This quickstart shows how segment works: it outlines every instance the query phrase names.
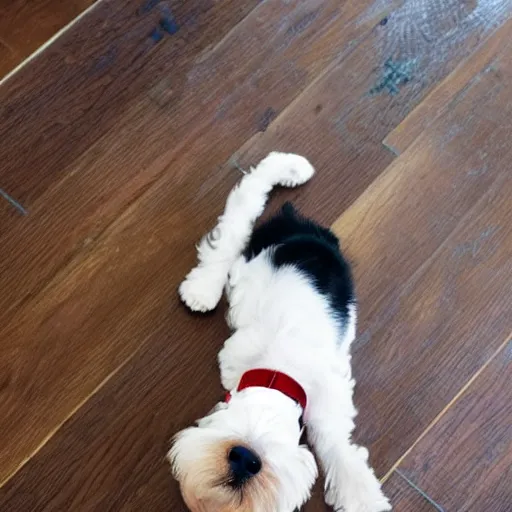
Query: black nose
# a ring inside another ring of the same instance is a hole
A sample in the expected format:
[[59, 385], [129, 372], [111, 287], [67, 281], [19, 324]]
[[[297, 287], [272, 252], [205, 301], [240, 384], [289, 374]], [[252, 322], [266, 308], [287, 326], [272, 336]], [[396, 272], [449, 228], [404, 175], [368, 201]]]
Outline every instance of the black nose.
[[240, 446], [235, 446], [230, 451], [228, 457], [230, 467], [233, 478], [233, 483], [236, 485], [240, 485], [244, 483], [252, 477], [259, 473], [262, 465], [261, 461], [257, 455], [246, 447]]

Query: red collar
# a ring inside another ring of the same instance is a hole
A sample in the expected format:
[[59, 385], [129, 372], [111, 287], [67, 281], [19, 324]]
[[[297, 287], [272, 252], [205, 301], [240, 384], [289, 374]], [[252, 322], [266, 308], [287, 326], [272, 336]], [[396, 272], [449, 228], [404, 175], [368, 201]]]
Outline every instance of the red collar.
[[[237, 391], [241, 391], [250, 387], [262, 387], [279, 391], [299, 404], [305, 412], [307, 403], [307, 396], [302, 386], [296, 381], [289, 376], [278, 371], [266, 369], [255, 369], [247, 372], [242, 375]], [[225, 401], [228, 403], [231, 398], [231, 393], [227, 392]]]

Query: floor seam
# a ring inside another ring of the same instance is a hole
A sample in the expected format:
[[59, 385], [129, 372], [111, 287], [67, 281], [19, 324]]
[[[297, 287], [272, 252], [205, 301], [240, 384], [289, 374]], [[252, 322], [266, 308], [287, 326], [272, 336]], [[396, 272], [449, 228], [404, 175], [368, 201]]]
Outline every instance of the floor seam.
[[[149, 194], [153, 193], [157, 184], [162, 180], [172, 162], [169, 162], [159, 174], [153, 179], [126, 205], [120, 209], [116, 217], [106, 223], [96, 235], [94, 239], [96, 246], [88, 248], [86, 253], [83, 249], [79, 249], [75, 252], [46, 278], [39, 289], [28, 300], [32, 300], [36, 296], [40, 296], [69, 269], [76, 263], [81, 263], [100, 242], [108, 238], [112, 230], [129, 215], [131, 210]], [[303, 96], [305, 92], [315, 85], [328, 73], [342, 62], [355, 51], [357, 47], [369, 37], [380, 23], [376, 23], [357, 39], [356, 43], [348, 47], [347, 51], [333, 58], [313, 80], [289, 102], [272, 122], [276, 121]], [[239, 168], [238, 164], [233, 165], [233, 157], [247, 145], [262, 134], [259, 132], [252, 135], [241, 144], [237, 148], [223, 165]], [[227, 33], [230, 33], [260, 6], [257, 5]], [[97, 0], [84, 14], [104, 0]], [[65, 175], [55, 186], [59, 186], [61, 182], [67, 179], [69, 175]], [[18, 308], [26, 303], [25, 299], [14, 307]], [[1, 86], [10, 75], [0, 80]], [[391, 12], [399, 8], [397, 5]], [[78, 18], [71, 23], [78, 22]]]
[[437, 512], [445, 512], [445, 510], [434, 500], [425, 492], [418, 486], [413, 482], [399, 470], [395, 469], [395, 473], [401, 478], [412, 488], [417, 492], [427, 501], [439, 511]]
[[11, 78], [56, 41], [79, 21], [93, 10], [102, 0], [95, 0], [93, 4], [92, 4], [79, 14], [63, 27], [54, 34], [31, 53], [16, 66], [3, 77], [0, 80], [0, 86], [2, 86]]
[[0, 483], [0, 490], [27, 464], [42, 450], [61, 429], [69, 421], [94, 397], [110, 382], [112, 378], [122, 371], [146, 345], [147, 337], [123, 361], [107, 375], [86, 395], [73, 407], [63, 419], [48, 432], [37, 446], [3, 479]]
[[472, 75], [464, 84], [444, 105], [439, 111], [413, 140], [409, 144], [405, 149], [399, 151], [388, 143], [388, 137], [401, 125], [409, 118], [427, 101], [439, 93], [445, 84], [464, 68], [470, 66], [470, 61], [489, 44], [493, 37], [509, 23], [512, 18], [505, 20], [502, 24], [497, 27], [493, 32], [477, 45], [470, 55], [466, 56], [446, 77], [425, 96], [423, 100], [414, 107], [405, 118], [404, 118], [390, 131], [382, 141], [382, 144], [394, 154], [399, 156], [407, 151], [414, 143], [444, 115], [452, 109], [463, 97], [481, 76], [484, 71], [491, 66], [497, 60], [500, 53], [496, 52], [479, 70], [476, 74]]
[[485, 370], [505, 348], [510, 342], [512, 338], [512, 331], [506, 338], [505, 340], [483, 365], [471, 377], [425, 429], [416, 440], [391, 467], [381, 480], [382, 485], [391, 477], [394, 471], [398, 472], [398, 468], [405, 459], [420, 442], [437, 424], [445, 415], [458, 401]]

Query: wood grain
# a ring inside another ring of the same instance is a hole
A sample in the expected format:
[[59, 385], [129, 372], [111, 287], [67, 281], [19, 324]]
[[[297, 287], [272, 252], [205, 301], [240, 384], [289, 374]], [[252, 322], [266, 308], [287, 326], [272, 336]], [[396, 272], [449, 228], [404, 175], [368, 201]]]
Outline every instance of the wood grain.
[[397, 155], [403, 153], [419, 135], [426, 128], [438, 117], [448, 110], [452, 102], [457, 101], [457, 97], [472, 80], [478, 80], [481, 71], [485, 69], [499, 53], [504, 41], [512, 37], [512, 18], [498, 28], [471, 57], [464, 61], [444, 80], [384, 139], [383, 143]]
[[[0, 218], [6, 218], [12, 215], [16, 215], [16, 211], [14, 207], [5, 199], [2, 197], [0, 192]], [[1, 236], [3, 232], [2, 226], [0, 223], [0, 236]]]
[[[202, 54], [215, 45], [258, 4], [258, 0], [228, 1], [222, 4], [208, 0], [149, 2], [140, 0], [99, 2], [99, 4], [30, 64], [0, 87], [0, 158], [3, 164], [0, 170], [0, 185], [29, 210], [36, 199], [70, 173], [75, 160], [112, 128], [119, 128], [127, 117], [137, 115], [144, 130], [152, 118], [143, 116], [153, 88], [165, 77], [173, 83], [166, 88], [174, 90], [176, 99], [181, 98], [188, 74]], [[160, 33], [161, 39], [155, 36], [163, 16], [175, 18], [181, 29], [175, 34]], [[172, 65], [173, 75], [169, 76], [169, 61]]]
[[[0, 2], [0, 80], [41, 46], [93, 4], [95, 0], [68, 0], [64, 2], [56, 0], [13, 0]], [[4, 58], [2, 54], [2, 48], [7, 49], [8, 53]]]
[[[175, 100], [165, 101], [161, 86], [126, 115], [117, 126], [77, 160], [67, 177], [41, 196], [40, 206], [34, 204], [29, 221], [17, 224], [3, 239], [6, 250], [2, 259], [3, 308], [0, 336], [7, 341], [0, 350], [10, 366], [10, 382], [0, 408], [3, 412], [1, 463], [2, 478], [7, 478], [19, 465], [96, 387], [139, 348], [143, 339], [164, 321], [167, 302], [192, 259], [181, 258], [182, 247], [191, 247], [217, 212], [202, 208], [202, 204], [220, 205], [239, 174], [231, 169], [215, 170], [247, 136], [261, 129], [261, 117], [269, 104], [280, 110], [310, 81], [349, 38], [373, 27], [362, 23], [350, 30], [341, 30], [358, 14], [361, 4], [339, 11], [337, 2], [322, 3], [307, 17], [311, 6], [290, 4], [277, 11], [269, 4], [263, 4], [202, 57], [198, 66], [188, 73], [189, 85]], [[165, 283], [159, 275], [173, 259], [180, 260]], [[142, 197], [107, 228], [110, 222], [141, 193]], [[289, 68], [290, 57], [298, 51], [304, 60]], [[19, 427], [35, 416], [39, 419], [28, 429]], [[232, 72], [236, 69], [238, 88], [234, 93]], [[251, 118], [245, 114], [248, 109], [257, 113]], [[35, 241], [27, 250], [26, 240]], [[255, 45], [257, 38], [266, 43]], [[280, 16], [287, 12], [285, 23]]]
[[[146, 510], [166, 510], [185, 511], [177, 487], [170, 477], [167, 463], [163, 460], [171, 437], [186, 421], [193, 421], [197, 415], [197, 402], [214, 404], [222, 395], [214, 358], [224, 338], [228, 333], [220, 313], [214, 323], [210, 317], [203, 318], [187, 314], [177, 302], [174, 291], [177, 281], [167, 270], [160, 279], [167, 289], [167, 310], [163, 301], [159, 311], [166, 321], [146, 340], [144, 352], [132, 358], [116, 378], [108, 381], [109, 394], [97, 393], [60, 429], [58, 446], [51, 441], [43, 447], [37, 456], [0, 490], [0, 508], [1, 512], [73, 510], [87, 511], [110, 510], [136, 510], [139, 505]], [[28, 468], [41, 476], [35, 479], [28, 475]], [[133, 387], [134, 392], [126, 393], [126, 387]], [[76, 431], [78, 415], [82, 421]], [[194, 350], [189, 350], [193, 342]]]
[[400, 465], [402, 471], [435, 497], [446, 511], [481, 511], [509, 512], [512, 498], [511, 484], [512, 480], [512, 404], [510, 398], [510, 383], [512, 379], [512, 341], [507, 341], [497, 355], [460, 398], [426, 435]]
[[[381, 140], [454, 65], [471, 52], [493, 27], [472, 2], [464, 5], [454, 46], [454, 26], [438, 18], [446, 37], [414, 46], [408, 37], [395, 53], [396, 41], [420, 2], [405, 2], [394, 11], [382, 3], [338, 2], [263, 3], [256, 7], [250, 2], [217, 10], [218, 2], [185, 3], [174, 12], [179, 25], [190, 28], [150, 47], [144, 45], [161, 12], [121, 9], [116, 1], [101, 3], [107, 30], [89, 47], [84, 26], [66, 44], [75, 49], [71, 92], [88, 76], [84, 96], [74, 104], [73, 93], [66, 97], [75, 110], [66, 121], [64, 104], [52, 99], [62, 88], [55, 79], [47, 96], [52, 108], [36, 103], [56, 124], [38, 158], [24, 153], [44, 122], [36, 116], [33, 130], [18, 128], [26, 140], [12, 154], [21, 157], [19, 178], [4, 174], [30, 207], [29, 223], [12, 220], [1, 243], [1, 295], [0, 360], [3, 364], [0, 408], [1, 436], [0, 466], [9, 480], [0, 492], [0, 510], [155, 510], [184, 510], [163, 458], [171, 435], [209, 409], [220, 394], [215, 356], [227, 331], [221, 312], [202, 318], [188, 315], [178, 303], [175, 289], [194, 259], [193, 243], [208, 229], [238, 176], [233, 159], [245, 166], [270, 149], [291, 149], [309, 155], [320, 171], [312, 185], [286, 195], [322, 221], [334, 220], [394, 157], [381, 147]], [[372, 460], [383, 475], [491, 353], [508, 323], [505, 289], [510, 271], [503, 248], [509, 245], [509, 228], [501, 226], [508, 184], [503, 170], [512, 155], [507, 144], [510, 127], [510, 42], [506, 41], [495, 68], [486, 72], [349, 209], [335, 225], [356, 265], [363, 327], [355, 355], [360, 411], [358, 437], [371, 447]], [[369, 93], [381, 82], [388, 57], [402, 63], [413, 58], [413, 50], [418, 53], [416, 77], [401, 85], [399, 95]], [[118, 46], [126, 37], [127, 51], [100, 75], [82, 72], [108, 50], [111, 36]], [[29, 75], [6, 95], [21, 100], [25, 87], [37, 102]], [[506, 2], [496, 2], [494, 23], [503, 18]], [[440, 60], [429, 59], [433, 47], [447, 49]], [[172, 60], [177, 79], [162, 76]], [[24, 169], [29, 158], [41, 175]], [[49, 66], [59, 59], [48, 52]], [[12, 477], [26, 456], [31, 459]]]
[[503, 170], [512, 154], [507, 141], [511, 127], [512, 89], [508, 86], [512, 65], [509, 48], [504, 44], [503, 52], [490, 70], [470, 88], [456, 106], [429, 129], [377, 180], [334, 225], [354, 262], [361, 305], [360, 336], [354, 352], [360, 410], [359, 437], [371, 446], [374, 463], [381, 474], [388, 470], [467, 381], [490, 356], [510, 330], [511, 315], [507, 300], [512, 264], [510, 258], [511, 232], [509, 228], [511, 181]]
[[[0, 287], [7, 292], [0, 297], [0, 318], [3, 322], [18, 305], [40, 291], [66, 263], [98, 237], [111, 222], [164, 174], [168, 172], [167, 182], [152, 188], [168, 187], [172, 194], [188, 172], [197, 174], [196, 168], [200, 164], [206, 174], [197, 177], [202, 180], [217, 169], [248, 138], [261, 129], [261, 121], [271, 104], [275, 113], [281, 111], [321, 71], [323, 66], [357, 36], [368, 32], [373, 26], [352, 23], [363, 4], [355, 3], [338, 12], [338, 2], [311, 3], [303, 2], [280, 10], [281, 15], [287, 14], [285, 21], [278, 17], [271, 3], [261, 5], [219, 44], [207, 49], [198, 58], [195, 47], [191, 50], [195, 64], [189, 72], [188, 88], [177, 88], [169, 97], [170, 83], [167, 77], [150, 89], [150, 99], [144, 91], [123, 116], [115, 121], [117, 125], [63, 170], [65, 178], [60, 181], [58, 172], [47, 179], [57, 181], [37, 200], [29, 203], [14, 195], [33, 214], [21, 223], [14, 219], [5, 219], [7, 235], [0, 240], [5, 256], [0, 266], [9, 270], [0, 276]], [[41, 186], [45, 172], [41, 165], [26, 184], [22, 169], [16, 169], [12, 176], [22, 187]], [[17, 143], [17, 132], [12, 132], [1, 147], [7, 154]], [[73, 146], [66, 138], [70, 131], [61, 133], [62, 144]], [[116, 84], [119, 94], [124, 93], [124, 81]], [[37, 240], [28, 248], [21, 240]], [[82, 119], [83, 126], [97, 121]], [[177, 157], [187, 155], [176, 165]], [[175, 61], [175, 70], [179, 71], [179, 61]]]
[[13, 50], [7, 43], [0, 38], [0, 77], [3, 76], [11, 70], [15, 68], [18, 62], [18, 60]]
[[[233, 155], [233, 160], [244, 168], [258, 161], [270, 151], [276, 149], [304, 154], [318, 167], [320, 176], [304, 190], [297, 191], [293, 198], [304, 212], [326, 223], [332, 223], [337, 215], [347, 208], [393, 160], [393, 155], [382, 146], [382, 141], [417, 105], [421, 105], [432, 89], [462, 61], [469, 57], [480, 44], [512, 11], [512, 3], [498, 1], [490, 12], [482, 13], [481, 6], [465, 4], [462, 8], [458, 1], [444, 0], [443, 8], [437, 12], [432, 2], [420, 0], [404, 3], [393, 10], [374, 29], [347, 57], [334, 63], [314, 85], [310, 87], [279, 116], [264, 133], [258, 133]], [[409, 81], [398, 85], [398, 94], [392, 94], [385, 88], [379, 93], [372, 92], [382, 80], [389, 59], [399, 67], [412, 62]], [[494, 46], [509, 40], [508, 26], [494, 37]], [[268, 211], [272, 212], [282, 199], [277, 194]]]
[[[76, 284], [72, 278], [65, 285], [49, 287], [45, 300], [26, 303], [12, 322], [4, 324], [5, 330], [0, 334], [2, 359], [7, 361], [7, 384], [2, 393], [2, 449], [0, 455], [0, 480], [6, 478], [98, 385], [126, 359], [143, 340], [131, 337], [117, 355], [115, 344], [107, 343], [108, 335], [97, 337], [82, 330], [84, 318], [95, 309], [95, 289], [84, 280], [78, 295], [73, 290]], [[90, 173], [83, 173], [84, 161], [74, 168], [76, 188], [57, 190], [40, 209], [31, 210], [26, 223], [16, 223], [21, 229], [9, 229], [3, 241], [0, 263], [2, 286], [12, 300], [6, 297], [4, 315], [39, 291], [29, 277], [34, 275], [40, 284], [47, 276], [42, 269], [56, 271], [78, 251], [88, 249], [97, 229], [101, 232], [101, 226], [96, 225], [99, 217], [117, 214], [117, 203], [107, 201], [122, 177], [128, 180], [128, 188], [120, 190], [121, 201], [129, 202], [144, 180], [137, 181], [140, 160], [133, 160], [134, 167], [127, 171], [123, 157], [130, 156], [127, 147], [140, 151], [146, 134], [141, 128], [152, 122], [161, 127], [166, 120], [167, 131], [173, 127], [167, 112], [163, 112], [147, 98], [143, 97], [135, 106], [144, 105], [147, 118], [135, 125], [129, 124], [134, 139], [126, 138], [121, 145], [112, 138], [102, 141], [104, 150], [108, 148], [108, 157], [97, 148], [93, 148], [84, 156]], [[236, 3], [239, 7], [216, 17], [214, 23], [210, 22], [196, 46], [191, 46], [187, 55], [175, 60], [175, 65], [197, 58], [197, 54], [208, 44], [218, 42], [254, 5]], [[107, 2], [101, 5], [106, 17], [105, 26], [115, 24], [136, 12], [139, 5], [120, 2], [125, 7], [113, 9], [115, 4]], [[89, 24], [101, 10], [96, 9], [69, 32], [73, 45], [88, 31]], [[21, 150], [23, 142], [17, 140], [18, 130], [3, 139], [2, 148], [8, 154], [14, 146]], [[86, 67], [89, 60], [96, 61], [98, 48], [88, 46], [83, 40], [83, 61], [79, 67]], [[45, 92], [58, 103], [60, 86], [58, 77], [48, 75], [51, 88]], [[72, 146], [73, 129], [53, 134], [49, 146], [60, 137], [60, 143]], [[141, 14], [135, 33], [147, 38], [148, 20]], [[119, 72], [130, 67], [134, 80], [139, 72], [131, 59], [119, 63]], [[93, 103], [96, 90], [101, 88], [97, 75], [89, 77]], [[75, 344], [70, 328], [82, 331], [85, 338], [79, 345]], [[32, 337], [31, 332], [38, 332], [32, 351], [24, 336]], [[41, 135], [35, 126], [25, 136], [38, 139]], [[115, 135], [126, 135], [127, 126], [120, 122]], [[23, 405], [24, 414], [11, 416], [8, 412], [18, 409], [17, 403]], [[216, 13], [207, 8], [196, 23], [200, 29], [202, 17]], [[66, 114], [65, 103], [52, 115], [58, 117]], [[44, 181], [44, 171], [27, 182]], [[81, 304], [74, 303], [69, 299], [83, 293]], [[45, 385], [54, 379], [53, 391], [48, 394]], [[127, 27], [119, 26], [117, 37], [122, 37]], [[124, 82], [115, 81], [119, 93], [125, 86]], [[113, 171], [109, 176], [102, 170], [110, 165]], [[72, 220], [80, 220], [83, 231], [79, 230]], [[43, 55], [52, 63], [52, 54], [50, 50]], [[129, 111], [127, 122], [134, 120], [133, 111]], [[70, 50], [63, 39], [61, 51]], [[9, 98], [8, 104], [16, 101], [14, 92]], [[81, 120], [94, 122], [95, 116], [89, 117]], [[84, 267], [84, 277], [93, 269]], [[32, 419], [31, 428], [26, 427], [28, 418]], [[60, 69], [60, 77], [67, 71], [65, 67]], [[74, 100], [72, 89], [67, 99]], [[109, 92], [116, 97], [112, 84]], [[77, 70], [76, 79], [83, 81]], [[17, 179], [25, 181], [23, 173]], [[71, 190], [71, 196], [61, 196]], [[14, 117], [23, 115], [16, 110]], [[103, 45], [110, 43], [99, 38]], [[103, 350], [110, 345], [113, 351]], [[60, 253], [56, 261], [51, 257]], [[21, 281], [15, 278], [16, 274], [22, 277]], [[66, 199], [52, 202], [54, 198]], [[94, 161], [99, 167], [91, 167]], [[12, 86], [10, 80], [5, 86]]]

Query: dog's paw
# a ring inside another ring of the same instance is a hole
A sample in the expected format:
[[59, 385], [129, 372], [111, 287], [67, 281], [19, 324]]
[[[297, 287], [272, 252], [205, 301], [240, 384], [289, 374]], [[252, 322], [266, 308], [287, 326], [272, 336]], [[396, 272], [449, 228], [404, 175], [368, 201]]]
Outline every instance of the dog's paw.
[[237, 385], [240, 376], [238, 371], [236, 365], [230, 364], [230, 355], [229, 351], [226, 347], [227, 343], [229, 346], [229, 339], [225, 344], [225, 346], [220, 351], [218, 355], [218, 361], [220, 372], [221, 379], [221, 383], [224, 389], [229, 390], [234, 389]]
[[368, 491], [367, 493], [359, 492], [356, 490], [347, 490], [341, 497], [335, 490], [326, 490], [325, 497], [325, 502], [336, 511], [341, 512], [387, 512], [392, 510], [392, 506], [379, 487]]
[[221, 298], [223, 289], [223, 283], [219, 282], [218, 278], [212, 277], [204, 267], [196, 267], [188, 274], [186, 278], [181, 284], [179, 288], [179, 294], [182, 302], [186, 304], [191, 311], [198, 312], [205, 312], [212, 311], [218, 304]]
[[337, 511], [350, 512], [385, 512], [391, 510], [391, 506], [388, 500], [382, 491], [381, 484], [368, 464], [369, 453], [367, 449], [361, 446], [352, 445], [352, 457], [348, 456], [344, 463], [349, 463], [345, 470], [351, 472], [348, 474], [338, 473], [335, 478], [329, 479], [326, 483], [325, 494], [325, 502]]
[[382, 495], [379, 499], [374, 500], [370, 502], [366, 500], [362, 502], [356, 504], [354, 507], [346, 509], [346, 512], [387, 512], [393, 510], [391, 505], [386, 497]]
[[314, 175], [315, 171], [313, 167], [307, 159], [299, 155], [289, 153], [271, 152], [267, 157], [263, 159], [253, 172], [256, 172], [262, 175], [266, 174], [273, 184], [288, 187], [295, 187], [304, 184]]

